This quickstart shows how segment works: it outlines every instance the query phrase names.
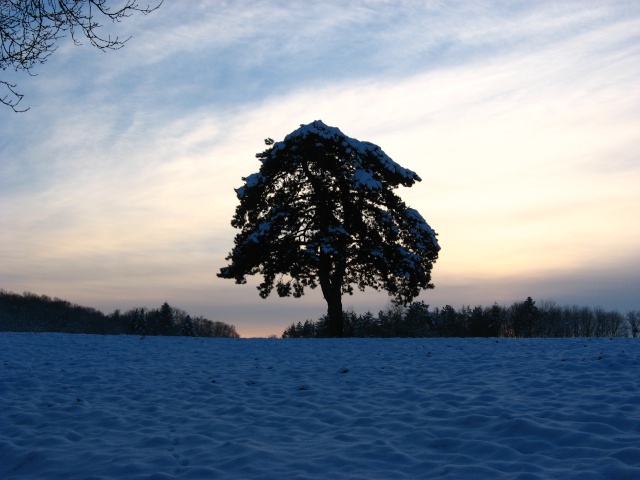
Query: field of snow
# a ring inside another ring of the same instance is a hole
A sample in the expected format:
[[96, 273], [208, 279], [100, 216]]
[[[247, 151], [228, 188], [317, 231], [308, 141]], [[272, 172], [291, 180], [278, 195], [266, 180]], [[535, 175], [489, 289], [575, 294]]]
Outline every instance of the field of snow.
[[640, 339], [218, 339], [48, 334], [0, 333], [0, 479], [121, 479], [221, 478], [264, 479], [417, 479], [640, 479]]

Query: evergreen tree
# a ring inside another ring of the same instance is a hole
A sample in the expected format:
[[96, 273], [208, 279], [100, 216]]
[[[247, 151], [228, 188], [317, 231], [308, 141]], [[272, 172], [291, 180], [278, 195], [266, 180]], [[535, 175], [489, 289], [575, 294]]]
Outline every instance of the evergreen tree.
[[147, 315], [144, 308], [137, 308], [127, 313], [131, 319], [131, 329], [134, 334], [141, 335], [142, 338], [149, 334], [149, 328]]
[[626, 316], [627, 321], [632, 338], [638, 338], [640, 335], [640, 311], [629, 311]]
[[164, 302], [160, 309], [159, 315], [158, 326], [158, 330], [160, 335], [170, 335], [173, 333], [174, 319], [174, 313], [172, 307], [166, 302]]
[[181, 325], [180, 329], [178, 333], [179, 336], [189, 336], [193, 337], [197, 336], [196, 328], [190, 316], [188, 314], [184, 319]]
[[402, 321], [401, 335], [411, 337], [421, 337], [426, 336], [429, 332], [431, 319], [430, 317], [429, 306], [422, 301], [418, 302], [413, 302], [405, 309]]
[[504, 336], [505, 320], [506, 314], [505, 309], [496, 302], [487, 310], [486, 314], [487, 324], [487, 336], [492, 337]]
[[246, 275], [261, 274], [264, 280], [257, 289], [264, 299], [276, 288], [278, 295], [300, 297], [306, 288], [320, 287], [328, 307], [329, 336], [343, 336], [342, 294], [353, 294], [354, 285], [362, 291], [367, 287], [387, 291], [398, 304], [407, 304], [424, 289], [431, 288], [431, 269], [438, 256], [439, 249], [436, 234], [417, 211], [406, 206], [394, 190], [401, 185], [408, 187], [421, 180], [416, 173], [397, 164], [376, 145], [348, 137], [337, 129], [316, 121], [291, 133], [281, 142], [265, 141], [269, 148], [257, 156], [262, 163], [260, 171], [243, 179], [246, 183], [235, 191], [240, 202], [231, 224], [240, 231], [235, 238], [235, 245], [228, 257], [230, 264], [220, 270], [219, 277], [232, 279], [241, 284], [246, 283]]
[[459, 336], [459, 329], [458, 314], [453, 307], [449, 305], [445, 305], [438, 313], [437, 326], [437, 330], [440, 336], [449, 337], [454, 337]]
[[488, 333], [488, 323], [485, 317], [485, 313], [483, 308], [477, 305], [471, 312], [468, 325], [469, 331], [469, 336], [476, 337], [484, 337], [491, 336]]
[[534, 333], [534, 328], [539, 315], [539, 311], [531, 297], [528, 297], [524, 302], [515, 304], [512, 309], [512, 323], [513, 333], [515, 337], [532, 337]]

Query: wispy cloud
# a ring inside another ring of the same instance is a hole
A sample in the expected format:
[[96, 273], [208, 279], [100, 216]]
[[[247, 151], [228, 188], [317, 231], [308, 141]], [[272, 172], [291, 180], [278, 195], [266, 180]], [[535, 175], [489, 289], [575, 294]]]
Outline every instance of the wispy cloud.
[[[425, 181], [400, 194], [438, 230], [443, 250], [433, 275], [439, 289], [426, 295], [445, 303], [455, 303], [454, 296], [488, 291], [477, 284], [503, 286], [546, 275], [572, 279], [592, 270], [611, 272], [638, 265], [637, 249], [640, 166], [637, 156], [640, 127], [640, 7], [619, 3], [596, 4], [543, 2], [508, 3], [364, 2], [267, 2], [199, 3], [187, 10], [180, 4], [166, 4], [153, 15], [121, 25], [140, 30], [123, 51], [105, 57], [87, 49], [66, 49], [54, 55], [35, 88], [31, 112], [16, 117], [0, 111], [3, 135], [0, 141], [0, 274], [4, 289], [30, 289], [73, 299], [100, 299], [101, 306], [127, 298], [182, 300], [227, 311], [233, 307], [255, 311], [252, 287], [237, 287], [214, 277], [232, 243], [234, 233], [229, 224], [236, 203], [233, 188], [260, 166], [253, 155], [264, 148], [263, 137], [282, 138], [299, 125], [320, 118], [354, 137], [379, 144], [397, 162], [418, 172]], [[323, 300], [316, 295], [302, 304], [317, 307]]]

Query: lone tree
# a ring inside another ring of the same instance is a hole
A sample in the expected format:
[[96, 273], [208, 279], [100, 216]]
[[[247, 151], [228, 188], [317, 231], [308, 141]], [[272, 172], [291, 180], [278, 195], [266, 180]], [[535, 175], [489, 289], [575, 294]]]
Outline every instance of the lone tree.
[[262, 163], [260, 171], [243, 179], [245, 184], [236, 190], [240, 203], [231, 222], [232, 226], [239, 229], [233, 249], [226, 259], [231, 263], [220, 270], [219, 277], [233, 279], [239, 284], [245, 284], [247, 275], [261, 274], [265, 280], [258, 287], [261, 298], [266, 298], [275, 287], [279, 296], [301, 297], [306, 287], [314, 288], [319, 285], [328, 305], [329, 335], [343, 336], [342, 293], [353, 294], [354, 285], [363, 291], [367, 287], [386, 290], [398, 304], [408, 304], [423, 289], [431, 288], [431, 269], [438, 256], [439, 247], [436, 234], [417, 211], [406, 206], [393, 190], [400, 185], [408, 187], [421, 180], [417, 174], [398, 165], [376, 145], [350, 138], [337, 129], [316, 121], [296, 130], [277, 143], [270, 139], [264, 140], [269, 148], [256, 155]]
[[[102, 51], [121, 49], [128, 39], [113, 38], [109, 35], [104, 36], [98, 31], [101, 26], [100, 21], [107, 20], [118, 22], [136, 12], [147, 14], [158, 8], [162, 0], [155, 7], [147, 6], [141, 7], [136, 0], [123, 0], [115, 8], [111, 6], [114, 0], [0, 0], [0, 70], [11, 68], [16, 72], [22, 71], [31, 75], [35, 65], [45, 63], [48, 58], [56, 49], [56, 42], [69, 32], [75, 44], [79, 45], [81, 36], [86, 37], [90, 44]], [[17, 107], [24, 95], [15, 90], [17, 85], [1, 79], [0, 86], [4, 88], [6, 93], [0, 93], [0, 102], [18, 112], [25, 112]]]

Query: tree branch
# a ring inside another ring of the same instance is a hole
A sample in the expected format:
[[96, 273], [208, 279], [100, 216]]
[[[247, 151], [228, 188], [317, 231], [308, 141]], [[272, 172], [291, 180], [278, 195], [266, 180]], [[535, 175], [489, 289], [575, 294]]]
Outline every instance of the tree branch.
[[29, 107], [25, 109], [21, 109], [17, 108], [24, 96], [24, 94], [21, 94], [15, 90], [16, 86], [15, 84], [11, 84], [6, 81], [0, 80], [0, 84], [4, 85], [8, 89], [10, 93], [0, 98], [0, 102], [5, 105], [11, 108], [14, 112], [18, 113], [22, 113], [28, 111]]
[[[130, 37], [122, 40], [118, 37], [101, 36], [98, 30], [103, 26], [95, 18], [102, 17], [117, 23], [135, 13], [149, 14], [161, 6], [162, 0], [155, 6], [141, 7], [136, 0], [127, 0], [125, 4], [116, 10], [110, 8], [107, 0], [0, 0], [0, 70], [12, 69], [29, 73], [38, 64], [43, 64], [56, 49], [55, 43], [69, 32], [75, 44], [80, 46], [79, 31], [87, 38], [91, 45], [102, 51], [121, 49]], [[15, 90], [16, 85], [0, 79], [0, 82], [11, 92], [0, 99], [0, 102], [18, 112], [27, 111], [15, 108], [24, 97]]]

